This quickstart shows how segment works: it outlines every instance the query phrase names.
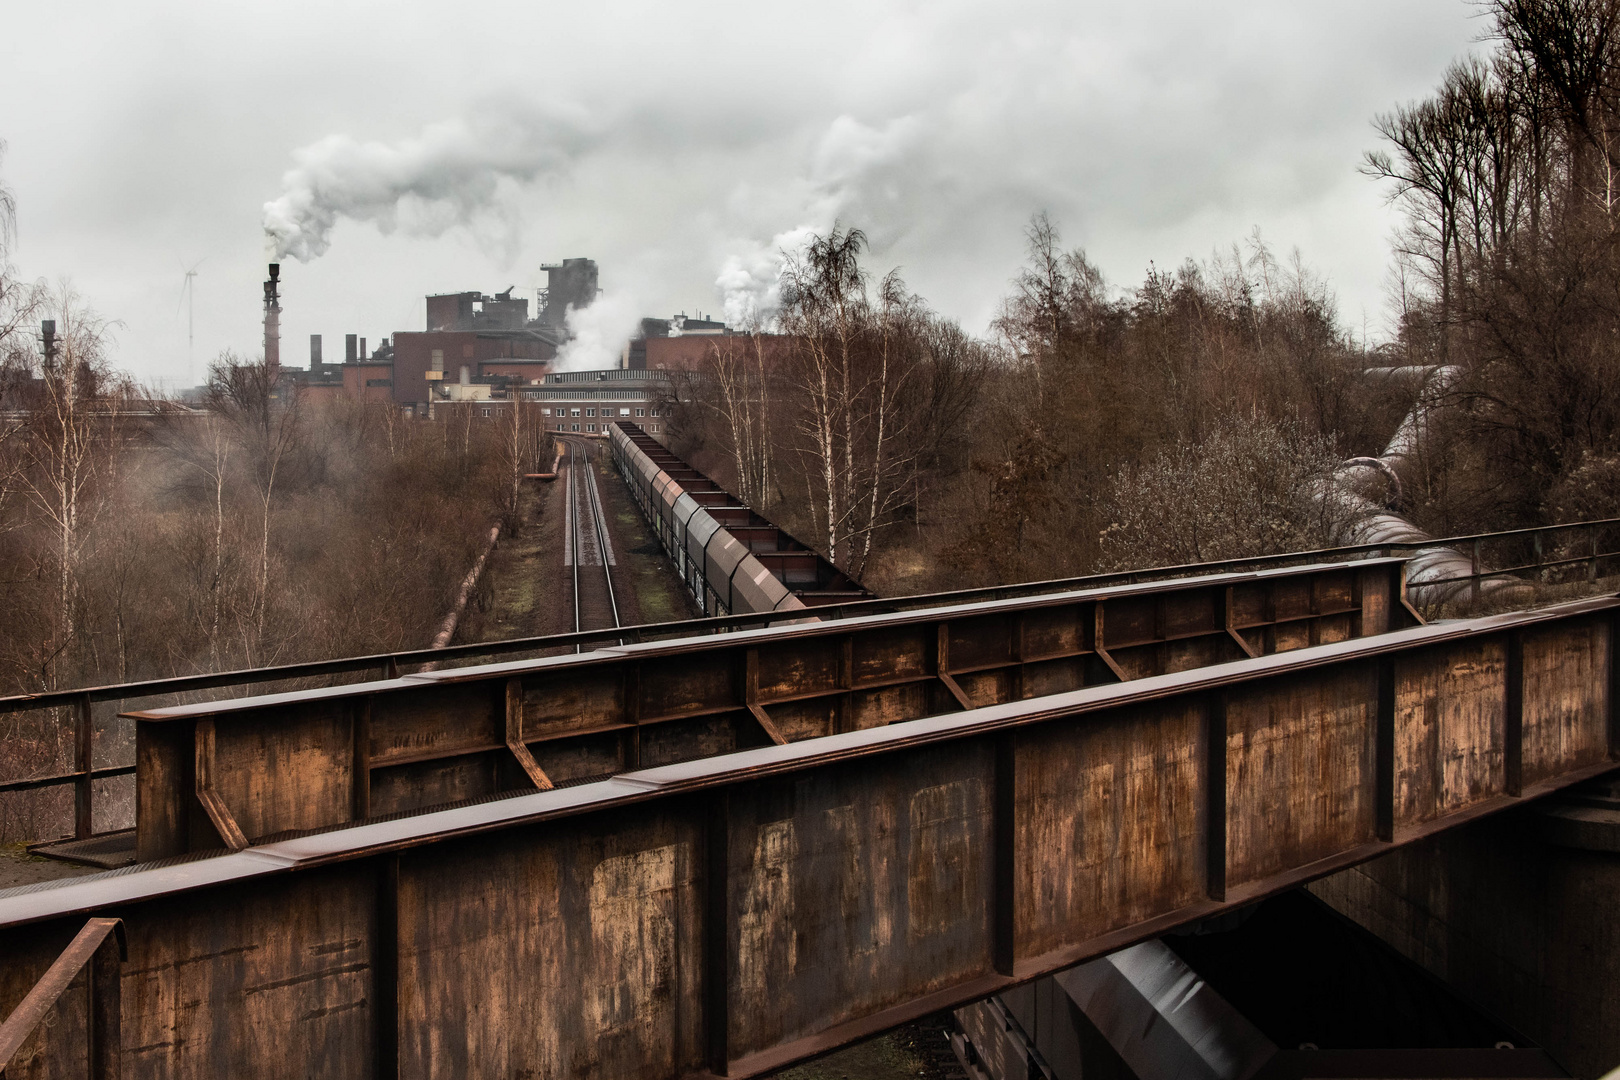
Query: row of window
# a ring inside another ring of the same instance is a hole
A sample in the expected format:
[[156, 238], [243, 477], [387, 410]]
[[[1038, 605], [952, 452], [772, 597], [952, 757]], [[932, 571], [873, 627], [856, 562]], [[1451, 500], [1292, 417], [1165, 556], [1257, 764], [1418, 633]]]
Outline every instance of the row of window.
[[[580, 408], [567, 409], [559, 406], [554, 413], [552, 408], [542, 408], [543, 415], [549, 415], [578, 417], [582, 414]], [[634, 411], [635, 417], [642, 417], [648, 415], [655, 417], [661, 415], [657, 409], [649, 410], [637, 407]], [[600, 411], [600, 416], [605, 417], [615, 416], [615, 409], [603, 407]], [[584, 408], [584, 415], [588, 417], [594, 417], [599, 415], [598, 408]], [[628, 417], [632, 414], [630, 408], [620, 408], [616, 410], [618, 416]]]
[[604, 399], [615, 402], [630, 402], [651, 400], [647, 395], [615, 393], [597, 394], [530, 391], [524, 390], [518, 392], [519, 396], [528, 401], [576, 401], [588, 399]]
[[[579, 432], [582, 426], [578, 423], [568, 424], [560, 423], [553, 425], [553, 430]], [[597, 431], [597, 425], [593, 423], [585, 423], [584, 431], [593, 433]], [[658, 433], [660, 429], [659, 425], [654, 424], [650, 426], [651, 433]], [[608, 424], [602, 424], [602, 431], [607, 432]]]

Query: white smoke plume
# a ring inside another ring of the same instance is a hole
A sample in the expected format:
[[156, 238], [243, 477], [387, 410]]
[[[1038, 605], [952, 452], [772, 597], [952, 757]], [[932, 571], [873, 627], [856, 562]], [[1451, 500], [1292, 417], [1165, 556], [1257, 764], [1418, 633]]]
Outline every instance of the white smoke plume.
[[594, 370], [620, 367], [624, 347], [639, 328], [639, 320], [645, 313], [641, 301], [634, 295], [625, 291], [604, 291], [595, 301], [582, 308], [569, 307], [565, 316], [565, 325], [573, 337], [559, 349], [555, 364], [557, 371]]
[[846, 115], [834, 120], [819, 139], [811, 156], [806, 199], [798, 217], [802, 224], [775, 235], [768, 243], [743, 242], [725, 260], [715, 285], [722, 292], [726, 323], [738, 327], [769, 327], [780, 307], [782, 278], [786, 260], [803, 248], [813, 236], [826, 233], [837, 223], [864, 228], [875, 242], [886, 238], [873, 235], [873, 219], [896, 221], [904, 216], [894, 213], [905, 181], [904, 173], [923, 143], [924, 126], [916, 116], [900, 117], [877, 129]]
[[294, 152], [295, 167], [283, 176], [283, 194], [264, 205], [263, 226], [277, 257], [309, 262], [327, 251], [333, 229], [340, 218], [373, 223], [386, 234], [397, 228], [413, 235], [438, 236], [455, 226], [473, 226], [490, 217], [510, 219], [514, 212], [502, 197], [502, 181], [521, 184], [562, 172], [596, 141], [597, 135], [579, 112], [556, 107], [541, 109], [503, 104], [487, 106], [468, 116], [430, 125], [418, 134], [393, 143], [361, 142], [347, 135], [331, 135]]
[[724, 321], [731, 327], [752, 329], [769, 327], [780, 306], [782, 279], [786, 258], [803, 248], [820, 226], [802, 225], [794, 229], [778, 234], [766, 245], [742, 245], [746, 249], [727, 256], [715, 284], [723, 296]]

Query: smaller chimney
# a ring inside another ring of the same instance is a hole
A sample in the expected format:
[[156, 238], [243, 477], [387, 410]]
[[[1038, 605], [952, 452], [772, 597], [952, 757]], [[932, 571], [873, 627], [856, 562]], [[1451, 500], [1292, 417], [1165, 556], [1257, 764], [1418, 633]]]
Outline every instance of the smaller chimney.
[[359, 359], [363, 362], [367, 359], [368, 355], [367, 350], [367, 343], [365, 338], [361, 337], [358, 344], [359, 352]]
[[310, 369], [312, 373], [318, 373], [323, 366], [322, 353], [322, 337], [318, 334], [311, 334], [310, 339]]
[[358, 359], [358, 337], [354, 334], [348, 334], [345, 338], [345, 362], [351, 364], [356, 363]]

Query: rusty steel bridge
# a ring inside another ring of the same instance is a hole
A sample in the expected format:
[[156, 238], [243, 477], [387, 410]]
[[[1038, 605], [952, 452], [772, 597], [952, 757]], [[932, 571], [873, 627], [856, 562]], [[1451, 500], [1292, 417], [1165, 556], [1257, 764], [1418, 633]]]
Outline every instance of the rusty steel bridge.
[[1276, 893], [1616, 768], [1620, 739], [1615, 652], [1620, 596], [1426, 625], [1406, 602], [1401, 558], [1360, 559], [951, 602], [823, 619], [705, 620], [730, 632], [619, 645], [301, 691], [136, 711], [136, 866], [0, 894], [0, 1058], [10, 1076], [524, 1076], [755, 1076], [944, 1007], [961, 1004]]

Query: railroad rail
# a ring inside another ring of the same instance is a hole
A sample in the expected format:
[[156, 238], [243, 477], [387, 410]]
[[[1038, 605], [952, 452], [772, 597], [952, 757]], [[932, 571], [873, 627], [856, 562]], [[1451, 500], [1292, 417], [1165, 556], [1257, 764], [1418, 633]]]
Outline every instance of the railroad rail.
[[[648, 769], [593, 783], [322, 831], [248, 849], [0, 893], [0, 1010], [19, 1000], [87, 917], [117, 912], [128, 930], [123, 1042], [125, 1068], [138, 1076], [755, 1076], [943, 1007], [960, 1004], [1256, 900], [1615, 768], [1620, 736], [1615, 647], [1620, 596], [1442, 623]], [[82, 1032], [59, 1024], [40, 1050], [42, 1071], [60, 1072], [82, 1052]]]
[[[569, 531], [567, 560], [572, 569], [572, 597], [575, 631], [617, 629], [621, 623], [611, 572], [616, 561], [612, 551], [609, 531], [591, 461], [591, 446], [565, 439], [569, 446], [569, 468], [566, 493]], [[575, 644], [576, 653], [584, 651], [584, 644]], [[588, 568], [582, 573], [582, 567], [594, 567], [600, 574]]]
[[[70, 771], [0, 781], [0, 794], [70, 785], [74, 788], [73, 836], [91, 837], [93, 783], [135, 773], [134, 764], [96, 765], [93, 752], [94, 710], [97, 704], [172, 697], [222, 689], [237, 692], [276, 684], [370, 674], [389, 679], [416, 665], [461, 663], [494, 657], [543, 655], [620, 641], [645, 642], [724, 632], [802, 619], [802, 611], [752, 612], [605, 630], [418, 649], [231, 671], [196, 674], [0, 697], [0, 714], [46, 709], [64, 709], [74, 730], [74, 765]], [[1595, 581], [1600, 573], [1611, 572], [1620, 550], [1613, 540], [1620, 532], [1620, 517], [1550, 526], [1444, 537], [1418, 544], [1359, 545], [899, 597], [851, 601], [817, 608], [816, 617], [825, 620], [861, 615], [918, 610], [970, 602], [1032, 597], [1054, 592], [1145, 583], [1213, 573], [1240, 572], [1409, 553], [1442, 545], [1470, 552], [1473, 571], [1467, 581], [1529, 575], [1540, 581], [1566, 580], [1571, 574]]]

